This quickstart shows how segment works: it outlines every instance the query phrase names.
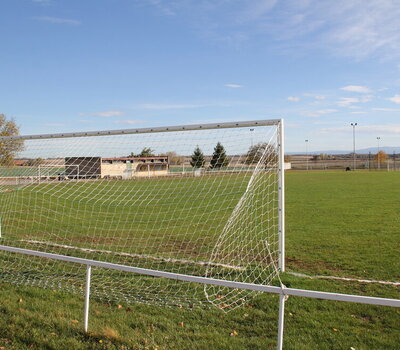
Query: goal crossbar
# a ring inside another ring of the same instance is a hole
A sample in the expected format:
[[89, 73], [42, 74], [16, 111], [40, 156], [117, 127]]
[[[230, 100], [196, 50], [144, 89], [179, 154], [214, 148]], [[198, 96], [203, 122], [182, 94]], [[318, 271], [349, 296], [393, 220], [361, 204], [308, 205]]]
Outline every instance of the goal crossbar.
[[290, 288], [255, 284], [215, 279], [214, 278], [194, 276], [155, 270], [105, 262], [56, 254], [37, 251], [0, 245], [0, 250], [34, 256], [80, 264], [88, 266], [106, 268], [114, 270], [170, 279], [179, 281], [199, 283], [206, 285], [210, 285], [264, 292], [289, 296], [296, 296], [320, 299], [349, 302], [383, 306], [400, 307], [400, 299], [395, 299], [375, 297], [336, 293], [306, 290]]
[[198, 130], [219, 129], [238, 128], [258, 126], [268, 126], [279, 125], [282, 119], [270, 119], [268, 120], [259, 120], [217, 123], [199, 124], [192, 124], [176, 126], [167, 126], [147, 128], [124, 129], [110, 130], [66, 133], [44, 134], [31, 135], [11, 136], [1, 136], [0, 140], [29, 140], [42, 139], [65, 138], [79, 137], [96, 136], [119, 135], [140, 134], [149, 133], [168, 132], [187, 131]]

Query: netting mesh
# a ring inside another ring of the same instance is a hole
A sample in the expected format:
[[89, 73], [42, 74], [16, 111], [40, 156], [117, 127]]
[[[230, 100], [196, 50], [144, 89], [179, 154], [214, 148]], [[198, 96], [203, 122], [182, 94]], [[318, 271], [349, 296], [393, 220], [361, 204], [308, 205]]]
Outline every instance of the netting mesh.
[[[205, 130], [177, 131], [173, 132], [26, 140], [22, 151], [15, 155], [13, 162], [0, 167], [0, 205], [1, 233], [0, 244], [4, 245], [175, 273], [269, 285], [278, 274], [278, 126], [258, 126]], [[214, 305], [227, 311], [245, 303], [255, 292], [211, 286], [134, 274], [95, 267], [92, 279], [92, 294], [111, 302], [134, 302], [183, 307], [206, 307]], [[0, 251], [0, 280], [82, 293], [85, 267], [76, 264]], [[0, 140], [4, 145], [12, 141]]]

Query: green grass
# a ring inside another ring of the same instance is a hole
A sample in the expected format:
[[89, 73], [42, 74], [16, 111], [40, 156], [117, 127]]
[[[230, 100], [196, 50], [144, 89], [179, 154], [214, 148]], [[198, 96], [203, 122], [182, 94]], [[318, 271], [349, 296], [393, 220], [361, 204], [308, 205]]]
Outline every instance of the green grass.
[[351, 277], [400, 281], [400, 259], [398, 259], [400, 243], [400, 172], [350, 172], [311, 172], [309, 173], [290, 173], [287, 177], [287, 249], [288, 267], [293, 270], [316, 274], [323, 273]]
[[[120, 302], [122, 308], [113, 302], [105, 303], [95, 299], [91, 305], [90, 333], [82, 333], [82, 297], [58, 290], [49, 284], [49, 289], [0, 283], [0, 349], [25, 349], [30, 347], [38, 349], [246, 349], [275, 349], [278, 297], [269, 295], [258, 295], [250, 304], [226, 314], [218, 310], [189, 310]], [[400, 173], [366, 172], [293, 172], [286, 175], [286, 191], [287, 233], [286, 250], [288, 270], [310, 274], [319, 274], [394, 281], [400, 281], [399, 249], [400, 235]], [[285, 349], [398, 349], [400, 338], [400, 316], [399, 309], [290, 297], [286, 306], [285, 335]], [[281, 279], [289, 287], [399, 298], [398, 287], [327, 280], [305, 279], [285, 274]], [[174, 187], [166, 186], [164, 195], [170, 195], [171, 201], [168, 205], [175, 210], [191, 201], [177, 203], [173, 198]], [[80, 191], [81, 201], [89, 209], [91, 201], [88, 192]], [[79, 225], [69, 220], [63, 223], [72, 231]], [[185, 223], [176, 223], [174, 229], [184, 233]], [[69, 199], [58, 196], [59, 205], [65, 206]], [[230, 191], [233, 199], [240, 195], [240, 191]], [[141, 186], [155, 186], [155, 182], [148, 181]], [[106, 237], [111, 227], [104, 227], [103, 232]], [[190, 214], [196, 215], [200, 208], [194, 208]], [[92, 221], [88, 216], [82, 229]], [[235, 188], [245, 183], [239, 178]], [[221, 205], [217, 198], [213, 198], [215, 206]], [[76, 292], [83, 292], [77, 283]], [[188, 187], [193, 187], [193, 183], [187, 182]], [[29, 231], [29, 224], [23, 226]], [[117, 189], [123, 192], [123, 187]]]

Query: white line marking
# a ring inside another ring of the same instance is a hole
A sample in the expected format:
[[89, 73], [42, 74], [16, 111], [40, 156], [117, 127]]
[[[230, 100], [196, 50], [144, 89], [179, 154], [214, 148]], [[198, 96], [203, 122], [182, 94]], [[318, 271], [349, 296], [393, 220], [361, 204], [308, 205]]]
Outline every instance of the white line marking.
[[314, 279], [326, 279], [339, 280], [356, 282], [365, 283], [375, 283], [379, 284], [386, 285], [400, 286], [400, 282], [383, 281], [377, 280], [370, 280], [353, 278], [343, 277], [334, 276], [316, 275], [309, 275], [301, 273], [295, 272], [286, 272], [289, 274], [299, 277]]
[[191, 264], [203, 266], [210, 266], [226, 268], [241, 271], [246, 269], [243, 267], [225, 264], [213, 262], [196, 261], [185, 259], [167, 258], [149, 255], [137, 254], [133, 253], [115, 252], [106, 250], [94, 249], [72, 246], [68, 245], [64, 245], [51, 242], [32, 240], [19, 240], [19, 241], [28, 243], [45, 245], [52, 247], [67, 249], [79, 250], [84, 252], [93, 253], [99, 253], [110, 254], [120, 256], [137, 258], [154, 260], [166, 262], [178, 263], [187, 264]]

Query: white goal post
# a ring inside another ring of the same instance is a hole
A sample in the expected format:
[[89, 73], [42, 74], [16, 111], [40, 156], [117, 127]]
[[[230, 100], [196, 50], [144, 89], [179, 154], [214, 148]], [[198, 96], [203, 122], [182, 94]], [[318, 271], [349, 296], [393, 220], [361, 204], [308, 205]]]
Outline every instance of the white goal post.
[[63, 179], [79, 179], [79, 165], [51, 164], [40, 164], [38, 167], [38, 173], [39, 181], [43, 177]]
[[[0, 281], [62, 289], [75, 293], [82, 293], [82, 275], [86, 273], [85, 292], [84, 327], [88, 329], [90, 293], [103, 300], [132, 302], [190, 308], [217, 308], [223, 311], [229, 311], [246, 303], [258, 293], [266, 292], [280, 294], [278, 349], [282, 349], [284, 305], [287, 295], [400, 307], [399, 300], [285, 288], [280, 279], [280, 274], [285, 271], [285, 221], [284, 124], [282, 119], [71, 133], [0, 137], [1, 144], [23, 139], [24, 149], [13, 156], [21, 162], [25, 159], [44, 159], [47, 167], [76, 168], [81, 181], [50, 181], [39, 184], [27, 183], [15, 185], [0, 174], [0, 216], [1, 222], [0, 251]], [[172, 159], [178, 159], [191, 172], [173, 172]]]

